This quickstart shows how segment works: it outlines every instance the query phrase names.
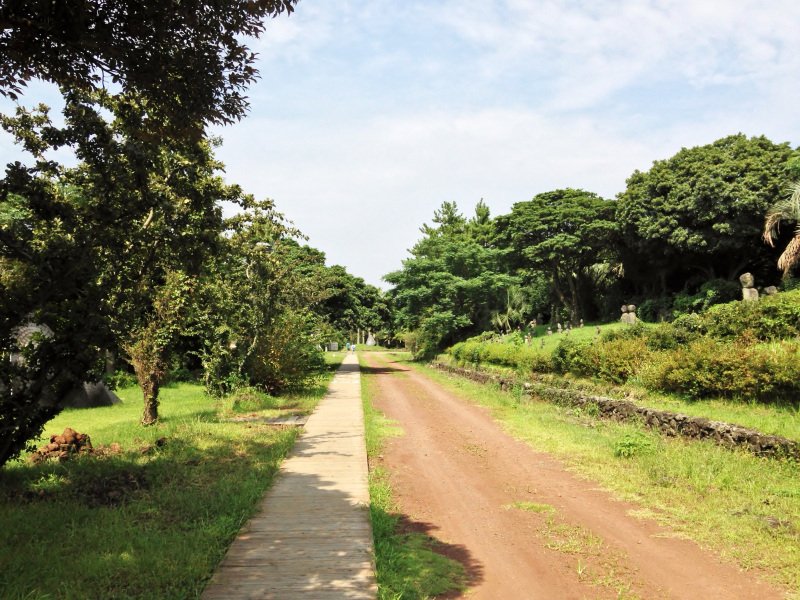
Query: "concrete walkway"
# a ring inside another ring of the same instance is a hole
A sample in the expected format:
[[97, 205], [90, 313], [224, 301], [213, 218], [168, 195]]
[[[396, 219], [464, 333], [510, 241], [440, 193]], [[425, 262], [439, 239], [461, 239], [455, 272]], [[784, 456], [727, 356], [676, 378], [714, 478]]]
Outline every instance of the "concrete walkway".
[[274, 485], [262, 501], [259, 512], [240, 533], [203, 594], [203, 600], [293, 600], [374, 599], [377, 591], [373, 566], [373, 541], [368, 509], [367, 466], [359, 368], [356, 356], [348, 354], [314, 413], [309, 418], [290, 455], [284, 462]]

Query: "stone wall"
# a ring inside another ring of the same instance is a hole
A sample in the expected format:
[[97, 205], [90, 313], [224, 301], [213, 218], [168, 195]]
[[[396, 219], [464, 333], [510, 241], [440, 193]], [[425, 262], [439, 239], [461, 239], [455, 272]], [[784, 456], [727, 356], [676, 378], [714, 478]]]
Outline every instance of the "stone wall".
[[780, 436], [766, 435], [755, 430], [734, 424], [722, 422], [639, 406], [630, 401], [586, 394], [579, 390], [557, 388], [539, 383], [521, 382], [511, 378], [506, 378], [484, 372], [433, 362], [432, 367], [486, 384], [492, 383], [507, 391], [519, 385], [527, 394], [535, 394], [545, 399], [562, 405], [575, 406], [595, 405], [602, 417], [620, 421], [637, 420], [668, 436], [680, 436], [697, 439], [707, 439], [728, 448], [741, 447], [759, 456], [782, 456], [800, 459], [800, 443]]

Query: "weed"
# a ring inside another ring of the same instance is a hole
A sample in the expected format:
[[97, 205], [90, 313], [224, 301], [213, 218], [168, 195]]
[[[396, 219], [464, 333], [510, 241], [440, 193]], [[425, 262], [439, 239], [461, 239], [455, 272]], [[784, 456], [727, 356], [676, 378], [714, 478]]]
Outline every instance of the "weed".
[[542, 504], [527, 502], [515, 502], [502, 507], [507, 510], [513, 508], [530, 512], [539, 513], [550, 513], [555, 512], [555, 508], [548, 504]]
[[654, 448], [654, 444], [652, 438], [646, 434], [638, 432], [626, 432], [621, 439], [617, 440], [614, 446], [614, 451], [617, 456], [624, 458], [630, 458], [645, 453], [652, 452]]

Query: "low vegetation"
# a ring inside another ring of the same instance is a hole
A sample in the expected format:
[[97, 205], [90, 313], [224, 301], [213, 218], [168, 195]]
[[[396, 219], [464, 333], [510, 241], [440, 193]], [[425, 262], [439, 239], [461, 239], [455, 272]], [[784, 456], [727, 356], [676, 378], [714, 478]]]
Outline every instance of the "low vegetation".
[[217, 401], [206, 395], [199, 384], [182, 383], [165, 387], [161, 394], [161, 417], [156, 425], [143, 429], [137, 424], [141, 406], [138, 388], [118, 390], [125, 403], [110, 407], [64, 411], [46, 425], [43, 439], [68, 427], [89, 435], [94, 446], [120, 444], [121, 451], [103, 458], [88, 456], [33, 465], [25, 461], [11, 461], [0, 474], [0, 597], [10, 600], [148, 598], [155, 600], [197, 597], [240, 528], [253, 513], [297, 435], [296, 429], [274, 427], [257, 420], [230, 421], [235, 419], [310, 413], [324, 392], [328, 378], [309, 391], [274, 397], [249, 387]]
[[455, 345], [447, 351], [458, 361], [475, 365], [486, 363], [514, 368], [524, 376], [531, 373], [557, 373], [597, 379], [613, 384], [631, 383], [654, 392], [676, 393], [692, 400], [721, 397], [741, 401], [780, 404], [795, 404], [800, 388], [800, 343], [796, 337], [800, 332], [800, 291], [789, 291], [765, 298], [756, 303], [739, 301], [714, 306], [701, 315], [685, 315], [670, 323], [651, 324], [639, 323], [635, 326], [609, 325], [572, 330], [569, 335], [557, 334], [557, 343], [547, 339], [543, 347], [535, 336], [528, 346], [520, 333], [506, 336], [498, 344], [484, 335]]

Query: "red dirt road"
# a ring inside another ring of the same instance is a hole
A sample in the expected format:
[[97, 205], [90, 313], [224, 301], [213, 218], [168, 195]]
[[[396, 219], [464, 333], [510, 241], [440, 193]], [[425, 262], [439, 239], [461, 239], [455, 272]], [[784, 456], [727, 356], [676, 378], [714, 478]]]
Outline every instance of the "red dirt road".
[[[395, 499], [410, 528], [423, 531], [443, 542], [441, 552], [464, 563], [471, 578], [471, 590], [457, 597], [479, 600], [566, 600], [636, 598], [647, 600], [777, 600], [787, 596], [752, 573], [744, 573], [700, 549], [694, 542], [668, 537], [671, 532], [653, 521], [635, 519], [625, 514], [636, 505], [611, 499], [609, 494], [565, 471], [557, 460], [509, 437], [483, 408], [468, 404], [420, 374], [386, 356], [364, 355], [368, 366], [363, 372], [376, 374], [376, 408], [400, 424], [406, 435], [387, 440], [380, 461], [391, 473]], [[534, 512], [509, 507], [514, 501], [553, 506], [554, 512]]]

